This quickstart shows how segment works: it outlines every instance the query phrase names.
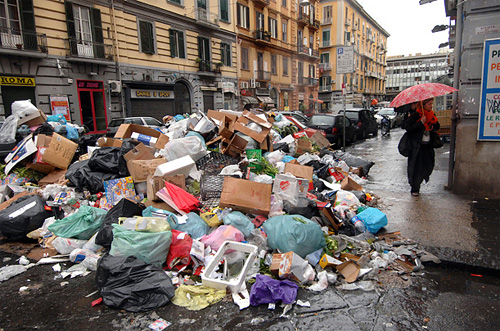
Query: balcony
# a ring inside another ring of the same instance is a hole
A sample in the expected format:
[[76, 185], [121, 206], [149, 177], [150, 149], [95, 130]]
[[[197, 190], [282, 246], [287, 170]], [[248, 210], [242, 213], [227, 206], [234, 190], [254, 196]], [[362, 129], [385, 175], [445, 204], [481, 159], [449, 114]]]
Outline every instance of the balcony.
[[271, 39], [271, 36], [269, 32], [267, 31], [261, 30], [257, 30], [253, 32], [253, 35], [256, 42], [270, 43]]
[[112, 61], [114, 58], [112, 51], [113, 51], [112, 45], [107, 45], [103, 43], [99, 43], [90, 41], [84, 41], [74, 38], [65, 39], [67, 57], [80, 62], [86, 62], [87, 60], [91, 60], [91, 62], [95, 62], [92, 60], [103, 60], [107, 62]]
[[310, 19], [310, 15], [302, 12], [299, 12], [299, 16], [297, 22], [303, 25], [305, 25], [309, 23]]
[[259, 4], [263, 6], [268, 6], [270, 4], [270, 0], [253, 0], [254, 3]]
[[331, 63], [327, 62], [329, 63], [320, 63], [318, 66], [318, 67], [320, 71], [320, 72], [327, 71], [328, 71], [332, 69]]
[[255, 79], [261, 81], [270, 81], [271, 79], [271, 72], [262, 70], [255, 70], [254, 75], [255, 73]]
[[298, 53], [312, 57], [319, 58], [319, 52], [316, 48], [316, 50], [303, 45], [298, 45]]
[[359, 26], [357, 22], [355, 22], [352, 27], [352, 31], [357, 31], [359, 28]]
[[202, 8], [197, 8], [196, 11], [196, 17], [197, 23], [205, 26], [212, 27], [218, 27], [219, 25], [219, 18], [217, 14], [211, 12], [206, 9]]
[[4, 28], [0, 28], [0, 49], [5, 50], [14, 50], [16, 54], [21, 53], [17, 51], [27, 52], [31, 52], [31, 54], [38, 53], [43, 56], [48, 52], [47, 43], [47, 39], [46, 35], [30, 31], [23, 30], [21, 31], [12, 29]]
[[332, 90], [332, 85], [321, 85], [323, 86], [319, 86], [319, 92], [331, 92]]
[[221, 72], [221, 66], [219, 62], [215, 63], [210, 61], [204, 60], [199, 60], [198, 58], [197, 62], [199, 65], [199, 74], [208, 73], [209, 75], [216, 74], [220, 74]]
[[331, 44], [330, 40], [323, 40], [321, 46], [322, 47], [330, 47], [331, 45]]
[[305, 83], [310, 86], [318, 86], [319, 82], [319, 79], [317, 78], [313, 78], [309, 77], [307, 78]]
[[350, 18], [346, 18], [345, 21], [345, 26], [350, 26], [351, 24], [351, 19]]
[[326, 17], [328, 18], [323, 18], [322, 22], [320, 23], [323, 25], [327, 25], [332, 23], [332, 17]]

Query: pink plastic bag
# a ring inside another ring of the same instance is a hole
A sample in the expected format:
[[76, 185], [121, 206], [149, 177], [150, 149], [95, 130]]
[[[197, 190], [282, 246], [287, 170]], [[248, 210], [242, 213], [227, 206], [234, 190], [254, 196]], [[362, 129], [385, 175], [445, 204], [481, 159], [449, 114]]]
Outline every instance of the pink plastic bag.
[[244, 240], [244, 236], [241, 231], [234, 227], [230, 225], [223, 225], [218, 227], [215, 231], [208, 235], [203, 236], [200, 240], [202, 242], [207, 246], [210, 246], [212, 250], [217, 251], [223, 243], [225, 241], [232, 241], [241, 242]]

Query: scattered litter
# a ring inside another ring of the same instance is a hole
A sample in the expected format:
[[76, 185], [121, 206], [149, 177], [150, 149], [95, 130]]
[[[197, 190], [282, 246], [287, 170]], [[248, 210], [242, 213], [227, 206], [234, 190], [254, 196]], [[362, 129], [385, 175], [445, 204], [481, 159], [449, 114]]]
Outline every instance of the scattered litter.
[[173, 324], [161, 318], [160, 318], [155, 321], [156, 322], [151, 323], [148, 327], [153, 330], [155, 331], [159, 331], [163, 330]]
[[303, 307], [311, 307], [311, 305], [309, 301], [307, 301], [297, 300], [297, 305]]
[[27, 292], [29, 289], [29, 287], [25, 286], [23, 286], [19, 288], [19, 292]]

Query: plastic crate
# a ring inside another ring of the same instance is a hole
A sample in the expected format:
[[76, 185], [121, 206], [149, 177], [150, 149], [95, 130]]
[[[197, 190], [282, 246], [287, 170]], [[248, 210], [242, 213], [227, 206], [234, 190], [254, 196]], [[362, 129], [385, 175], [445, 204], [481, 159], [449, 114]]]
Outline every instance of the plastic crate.
[[213, 198], [220, 198], [222, 191], [224, 179], [224, 176], [214, 175], [203, 175], [201, 179], [200, 185], [201, 201], [207, 200]]
[[226, 166], [231, 165], [238, 164], [238, 160], [227, 155], [216, 152], [212, 152], [195, 162], [198, 170], [203, 170], [205, 174], [210, 175], [215, 175], [219, 174], [222, 169]]

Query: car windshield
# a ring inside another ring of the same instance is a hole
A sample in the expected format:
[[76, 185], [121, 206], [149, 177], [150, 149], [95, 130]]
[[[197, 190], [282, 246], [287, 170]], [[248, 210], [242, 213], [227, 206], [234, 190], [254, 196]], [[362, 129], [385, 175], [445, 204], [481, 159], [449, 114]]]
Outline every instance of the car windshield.
[[394, 110], [390, 109], [384, 109], [380, 110], [377, 114], [382, 115], [392, 115], [394, 114]]
[[[358, 120], [359, 114], [358, 116], [359, 112], [357, 111], [346, 111], [346, 117], [347, 117], [352, 120]], [[339, 113], [342, 114], [342, 111]]]
[[111, 121], [108, 126], [111, 127], [115, 127], [119, 126], [123, 123], [123, 119], [115, 119]]
[[309, 125], [333, 125], [335, 122], [335, 117], [331, 116], [323, 116], [319, 115], [321, 116], [312, 116], [309, 121]]
[[147, 125], [157, 126], [161, 126], [162, 124], [161, 122], [154, 118], [144, 118], [145, 121]]

